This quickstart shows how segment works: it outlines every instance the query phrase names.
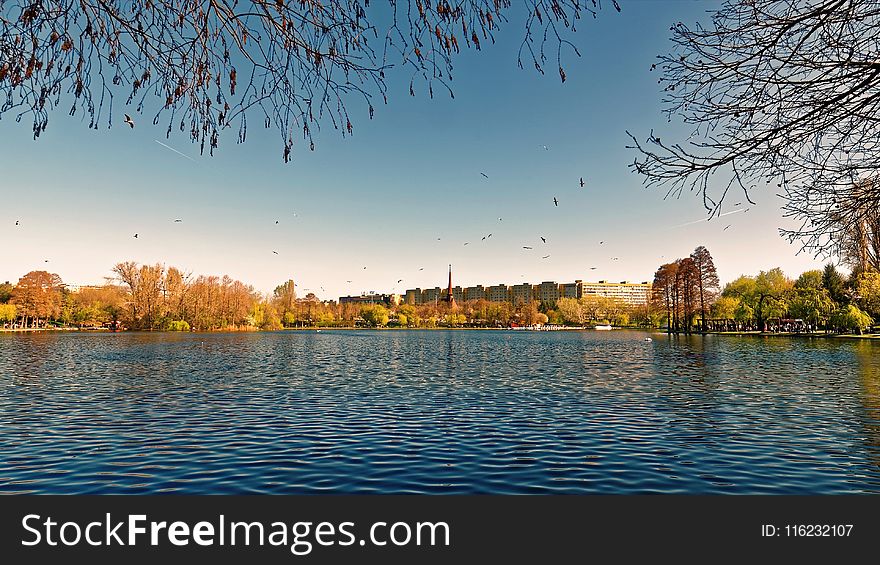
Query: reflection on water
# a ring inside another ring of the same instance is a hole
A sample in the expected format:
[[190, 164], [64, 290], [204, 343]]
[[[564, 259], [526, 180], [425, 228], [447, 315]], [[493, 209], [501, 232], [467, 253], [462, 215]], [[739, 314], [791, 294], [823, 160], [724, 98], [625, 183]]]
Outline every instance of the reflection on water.
[[297, 493], [330, 492], [439, 493], [880, 493], [880, 343], [812, 338], [655, 335], [649, 343], [640, 332], [328, 331], [317, 333], [167, 334], [52, 334], [0, 335], [0, 492], [79, 493]]

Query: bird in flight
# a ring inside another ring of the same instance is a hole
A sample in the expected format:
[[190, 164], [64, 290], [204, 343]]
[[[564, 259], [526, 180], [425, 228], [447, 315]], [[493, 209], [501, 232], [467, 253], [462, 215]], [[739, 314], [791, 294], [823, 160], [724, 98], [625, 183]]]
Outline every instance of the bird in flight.
[[419, 268], [419, 271], [423, 271], [424, 270], [423, 266], [422, 268]]
[[183, 221], [182, 219], [175, 219], [174, 221], [175, 223], [179, 223]]
[[124, 114], [125, 119], [124, 123], [128, 124], [132, 130], [135, 126], [135, 122], [132, 119], [130, 115], [126, 114]]
[[736, 204], [735, 202], [735, 206], [739, 206], [743, 203], [740, 202], [737, 202]]
[[619, 260], [619, 257], [614, 257], [611, 259], [615, 261]]
[[50, 261], [47, 259], [45, 259], [44, 262], [47, 263]]
[[278, 252], [274, 250], [273, 249], [272, 253], [278, 255]]
[[589, 268], [591, 269], [589, 270], [595, 270], [598, 268], [594, 266]]
[[365, 266], [362, 268], [365, 270], [368, 268]]
[[556, 197], [554, 197], [553, 200], [555, 206], [558, 206], [558, 201]]
[[603, 242], [605, 241], [600, 241], [599, 243], [600, 245], [605, 243]]
[[529, 249], [529, 250], [533, 248], [528, 246], [523, 246], [523, 249]]
[[135, 233], [133, 236], [134, 238], [138, 238], [138, 233]]
[[488, 175], [487, 175], [483, 172], [479, 173], [484, 177], [488, 179], [489, 178]]
[[349, 283], [353, 282], [350, 280], [345, 281], [348, 283]]
[[402, 282], [403, 279], [400, 279], [397, 281], [398, 285], [401, 281]]
[[726, 231], [727, 229], [731, 227], [731, 225], [727, 225], [722, 231]]
[[544, 244], [545, 242], [546, 244], [546, 238], [542, 236], [540, 238]]
[[465, 246], [469, 244], [469, 242], [465, 242], [464, 244]]
[[280, 223], [279, 222], [277, 219], [275, 222], [276, 225]]
[[584, 187], [585, 183], [582, 177], [580, 177], [580, 187]]
[[20, 225], [20, 222], [17, 220], [16, 219], [15, 225], [18, 226]]
[[500, 217], [499, 216], [498, 221], [502, 221], [502, 218]]
[[480, 239], [483, 241], [487, 239], [485, 238], [488, 236], [484, 236]]
[[545, 255], [547, 256], [543, 256], [542, 259], [546, 259], [550, 257], [550, 255]]
[[543, 145], [541, 146], [545, 151], [549, 150], [549, 147], [547, 145]]
[[490, 233], [486, 236], [489, 238], [491, 238], [492, 234], [493, 233]]

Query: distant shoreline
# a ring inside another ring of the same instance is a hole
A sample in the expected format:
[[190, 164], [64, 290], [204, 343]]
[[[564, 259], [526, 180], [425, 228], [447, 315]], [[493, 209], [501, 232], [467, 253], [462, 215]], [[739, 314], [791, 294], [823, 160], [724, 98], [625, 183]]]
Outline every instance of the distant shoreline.
[[[278, 332], [302, 332], [313, 333], [360, 330], [369, 331], [512, 331], [535, 332], [570, 331], [598, 331], [591, 327], [568, 327], [560, 326], [550, 330], [538, 330], [503, 327], [436, 327], [432, 328], [424, 327], [341, 327], [306, 327], [284, 328], [276, 330], [246, 329], [229, 329], [188, 332], [182, 331], [142, 330], [132, 330], [112, 331], [105, 328], [46, 328], [0, 329], [0, 333], [81, 332], [86, 333], [152, 333], [185, 334], [195, 333], [202, 334]], [[615, 327], [614, 330], [632, 330], [655, 334], [685, 336], [717, 335], [722, 336], [765, 337], [793, 337], [859, 339], [880, 340], [880, 333], [857, 334], [809, 333], [746, 331], [722, 332], [718, 331], [701, 333], [701, 332], [670, 334], [659, 328], [629, 327]]]

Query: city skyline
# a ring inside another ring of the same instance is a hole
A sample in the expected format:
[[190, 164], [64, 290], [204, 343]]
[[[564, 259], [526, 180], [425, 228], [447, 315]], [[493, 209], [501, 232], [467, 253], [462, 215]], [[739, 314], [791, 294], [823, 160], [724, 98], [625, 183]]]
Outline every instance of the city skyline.
[[658, 265], [688, 255], [696, 245], [706, 245], [715, 257], [722, 282], [778, 266], [791, 276], [824, 263], [800, 254], [776, 232], [785, 223], [772, 190], [755, 191], [747, 214], [734, 209], [735, 198], [721, 213], [737, 213], [707, 221], [701, 199], [690, 194], [664, 200], [662, 191], [645, 189], [627, 167], [635, 155], [625, 149], [627, 129], [642, 137], [650, 131], [681, 132], [681, 126], [667, 124], [660, 110], [660, 90], [649, 67], [657, 54], [669, 49], [668, 26], [673, 21], [698, 21], [718, 2], [657, 4], [639, 2], [583, 23], [575, 37], [584, 56], [566, 55], [567, 81], [516, 68], [515, 53], [521, 31], [512, 24], [480, 53], [463, 53], [456, 66], [455, 99], [421, 92], [410, 98], [405, 73], [389, 72], [389, 105], [377, 105], [374, 121], [354, 113], [355, 135], [344, 139], [330, 127], [317, 134], [316, 151], [298, 151], [292, 164], [283, 165], [274, 132], [251, 131], [246, 145], [224, 139], [214, 157], [203, 157], [181, 135], [165, 139], [165, 128], [136, 113], [137, 128], [120, 127], [122, 112], [132, 110], [119, 104], [113, 130], [89, 131], [84, 123], [55, 110], [47, 131], [34, 143], [28, 124], [3, 121], [0, 154], [4, 154], [4, 189], [10, 196], [0, 213], [0, 280], [14, 281], [30, 270], [43, 269], [58, 273], [65, 282], [81, 285], [100, 283], [117, 261], [158, 262], [198, 274], [228, 274], [265, 292], [291, 277], [324, 299], [374, 290], [398, 292], [444, 280], [447, 263], [457, 264], [463, 286], [489, 281], [569, 280], [592, 272], [595, 280], [650, 280]]

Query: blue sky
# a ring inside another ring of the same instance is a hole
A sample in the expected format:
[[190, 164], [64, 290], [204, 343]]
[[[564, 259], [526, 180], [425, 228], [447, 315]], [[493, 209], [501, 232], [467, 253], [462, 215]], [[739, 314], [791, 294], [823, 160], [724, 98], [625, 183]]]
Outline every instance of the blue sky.
[[[200, 274], [228, 274], [267, 292], [290, 277], [325, 299], [366, 291], [388, 292], [444, 284], [447, 264], [454, 264], [455, 283], [463, 285], [575, 280], [650, 280], [659, 264], [689, 254], [697, 245], [706, 245], [714, 256], [722, 281], [780, 265], [791, 277], [821, 264], [777, 236], [782, 223], [779, 198], [769, 191], [755, 193], [750, 212], [671, 229], [706, 216], [701, 200], [694, 194], [666, 200], [661, 189], [646, 189], [627, 167], [635, 155], [627, 149], [626, 129], [645, 137], [652, 127], [668, 136], [684, 130], [664, 122], [656, 74], [648, 71], [657, 54], [669, 50], [669, 26], [676, 21], [696, 22], [717, 2], [624, 0], [622, 14], [606, 9], [597, 20], [582, 20], [574, 37], [583, 57], [566, 56], [567, 81], [516, 66], [516, 53], [522, 37], [520, 21], [513, 19], [482, 52], [465, 51], [456, 62], [453, 100], [437, 91], [432, 101], [422, 87], [410, 98], [406, 73], [389, 73], [389, 105], [377, 105], [375, 119], [354, 115], [354, 136], [344, 138], [328, 126], [316, 135], [316, 151], [295, 152], [293, 163], [283, 164], [277, 132], [253, 128], [245, 145], [226, 135], [214, 157], [201, 157], [183, 134], [165, 140], [165, 128], [140, 115], [133, 131], [121, 123], [123, 108], [117, 105], [114, 129], [89, 130], [86, 122], [56, 111], [40, 141], [31, 141], [30, 123], [17, 124], [7, 115], [0, 123], [0, 238], [0, 280], [14, 281], [31, 269], [49, 269], [73, 285], [102, 282], [117, 261], [160, 262]], [[193, 162], [158, 144], [156, 139], [193, 158]]]

